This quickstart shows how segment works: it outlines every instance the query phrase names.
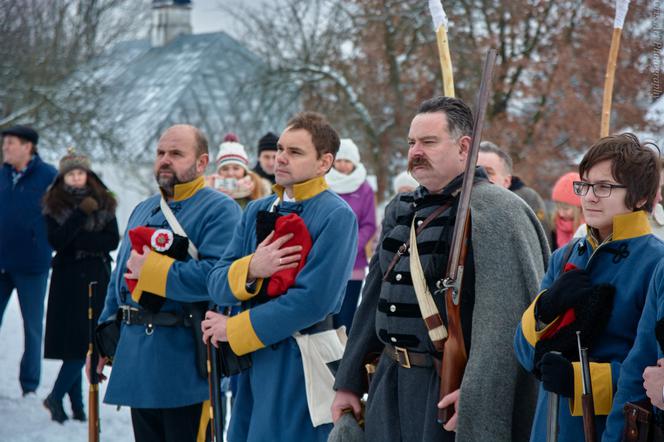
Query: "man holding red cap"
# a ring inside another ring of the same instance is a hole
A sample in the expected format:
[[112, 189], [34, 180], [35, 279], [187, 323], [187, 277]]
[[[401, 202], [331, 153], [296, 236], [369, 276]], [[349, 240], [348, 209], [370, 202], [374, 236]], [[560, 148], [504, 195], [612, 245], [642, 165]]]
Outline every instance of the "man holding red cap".
[[[197, 350], [199, 325], [191, 315], [194, 304], [203, 303], [205, 308], [210, 300], [205, 278], [208, 272], [223, 253], [231, 237], [232, 227], [239, 221], [241, 209], [230, 198], [206, 186], [203, 173], [209, 161], [207, 139], [197, 128], [187, 125], [175, 125], [166, 130], [157, 143], [154, 173], [160, 192], [137, 205], [130, 217], [126, 231], [108, 287], [104, 309], [100, 316], [100, 324], [117, 314], [122, 322], [119, 340], [113, 360], [113, 368], [104, 400], [107, 404], [130, 406], [135, 440], [139, 442], [150, 441], [202, 441], [209, 417], [209, 393], [207, 379], [201, 371]], [[106, 358], [101, 358], [97, 371], [101, 371]]]
[[[327, 187], [325, 175], [331, 168], [340, 143], [337, 133], [321, 115], [305, 111], [291, 119], [278, 141], [276, 160], [274, 195], [249, 203], [225, 254], [208, 275], [208, 288], [217, 305], [225, 307], [241, 304], [241, 313], [230, 317], [209, 311], [202, 324], [205, 339], [211, 338], [215, 345], [227, 346], [237, 356], [250, 355], [252, 366], [240, 373], [227, 440], [248, 441], [326, 441], [331, 428], [332, 374], [329, 367], [341, 358], [343, 347], [333, 328], [332, 315], [340, 310], [356, 254], [358, 231], [356, 218], [349, 205]], [[310, 344], [322, 338], [331, 338], [319, 346]], [[319, 352], [319, 359], [310, 358], [312, 347]], [[323, 377], [329, 381], [327, 388], [321, 388]], [[339, 350], [337, 355], [332, 351], [322, 354], [322, 350]]]

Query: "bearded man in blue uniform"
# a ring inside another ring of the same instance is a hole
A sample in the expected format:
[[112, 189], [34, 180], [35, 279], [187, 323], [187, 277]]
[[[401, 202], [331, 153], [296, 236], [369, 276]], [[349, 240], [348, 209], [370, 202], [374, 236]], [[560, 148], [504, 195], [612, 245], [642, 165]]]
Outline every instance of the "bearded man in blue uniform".
[[[321, 386], [304, 367], [309, 359], [299, 342], [320, 334], [331, 332], [331, 315], [340, 310], [347, 282], [351, 274], [357, 247], [357, 220], [350, 207], [337, 195], [328, 189], [324, 176], [332, 166], [339, 144], [339, 136], [321, 115], [305, 111], [291, 119], [279, 139], [276, 160], [274, 195], [252, 202], [247, 206], [224, 257], [217, 263], [208, 276], [208, 288], [215, 302], [222, 307], [241, 305], [241, 313], [230, 317], [209, 310], [202, 324], [205, 338], [228, 343], [233, 353], [240, 356], [250, 354], [252, 366], [238, 375], [238, 386], [228, 436], [231, 441], [326, 441], [332, 426], [329, 409], [333, 395], [331, 381], [327, 393], [328, 404], [320, 406], [326, 400], [306, 389]], [[260, 232], [270, 231], [257, 218], [263, 219], [267, 213], [284, 218], [296, 213], [304, 224], [311, 239], [311, 248], [304, 259], [308, 246], [290, 245], [291, 235], [278, 236], [279, 217], [275, 232], [260, 240]], [[275, 282], [275, 274], [295, 268], [300, 269], [286, 292], [274, 297], [265, 296], [262, 288]]]
[[[122, 319], [121, 331], [104, 403], [130, 406], [135, 439], [139, 441], [195, 441], [204, 434], [209, 418], [209, 406], [205, 402], [209, 397], [207, 380], [197, 369], [195, 330], [200, 324], [192, 324], [188, 312], [193, 303], [208, 303], [210, 299], [206, 283], [206, 275], [223, 253], [231, 237], [232, 227], [239, 221], [241, 210], [235, 202], [223, 194], [205, 186], [203, 175], [209, 160], [206, 137], [196, 128], [188, 125], [175, 125], [165, 131], [158, 142], [154, 171], [161, 192], [140, 203], [132, 212], [109, 285], [104, 309], [100, 317], [102, 323], [117, 313]], [[165, 211], [172, 213], [191, 243], [198, 249], [177, 260], [158, 251], [162, 244], [177, 228], [166, 217]], [[132, 250], [128, 231], [139, 226], [155, 227], [160, 238], [142, 250]], [[126, 281], [136, 280], [135, 288], [130, 292]], [[96, 371], [100, 372], [107, 360], [102, 357]]]

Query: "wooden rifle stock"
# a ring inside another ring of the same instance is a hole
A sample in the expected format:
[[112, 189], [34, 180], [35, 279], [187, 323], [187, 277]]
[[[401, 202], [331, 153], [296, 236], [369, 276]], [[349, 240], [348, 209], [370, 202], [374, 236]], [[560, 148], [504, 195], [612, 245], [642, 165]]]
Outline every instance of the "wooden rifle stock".
[[582, 409], [583, 417], [584, 437], [586, 442], [595, 442], [596, 438], [594, 420], [594, 402], [592, 393], [588, 394], [583, 393], [582, 398]]
[[223, 430], [222, 403], [220, 384], [220, 375], [218, 363], [218, 351], [211, 343], [211, 337], [206, 344], [207, 350], [207, 358], [208, 380], [210, 399], [210, 413], [211, 423], [210, 421], [211, 442], [219, 442], [223, 441]]
[[[445, 343], [441, 368], [440, 399], [460, 388], [463, 375], [467, 361], [467, 357], [461, 324], [461, 317], [460, 306], [462, 286], [463, 270], [467, 252], [467, 246], [470, 227], [470, 197], [474, 180], [475, 170], [487, 104], [489, 99], [490, 85], [497, 52], [493, 49], [489, 49], [485, 61], [477, 104], [470, 151], [469, 150], [458, 206], [445, 279], [442, 284], [445, 291], [445, 301], [448, 324], [448, 337]], [[438, 413], [438, 421], [444, 424], [452, 417], [455, 411], [453, 405], [444, 409], [440, 409]]]
[[95, 347], [95, 333], [96, 323], [93, 308], [93, 299], [94, 289], [99, 282], [93, 281], [88, 284], [88, 313], [89, 335], [89, 342], [88, 353], [90, 356], [90, 380], [88, 406], [89, 410], [88, 431], [88, 442], [99, 442], [100, 438], [99, 395], [99, 376], [97, 372], [97, 368], [99, 357]]
[[587, 348], [581, 348], [580, 333], [581, 332], [577, 331], [577, 341], [580, 359], [582, 383], [583, 387], [582, 398], [582, 408], [584, 435], [585, 442], [594, 442], [596, 441], [594, 400], [592, 390], [592, 383]]
[[[460, 303], [455, 304], [453, 300], [455, 296], [453, 291], [457, 288], [450, 287], [445, 290], [445, 300], [448, 323], [448, 335], [444, 346], [443, 361], [441, 365], [441, 376], [440, 398], [460, 388], [461, 383], [467, 360], [467, 354], [461, 324], [461, 320]], [[467, 214], [464, 229], [465, 234], [460, 257], [459, 262], [464, 263], [467, 255], [467, 241], [469, 222], [469, 217]], [[446, 408], [439, 410], [439, 422], [446, 423], [455, 413], [454, 405], [451, 405]], [[461, 281], [463, 269], [457, 273], [457, 278]], [[461, 283], [458, 287], [459, 292], [457, 296], [460, 298]]]
[[[88, 404], [89, 410], [88, 433], [88, 438], [89, 442], [100, 442], [100, 430], [99, 407], [98, 384], [92, 384], [91, 382], [89, 389], [89, 395]], [[91, 371], [96, 369], [96, 365], [91, 365]]]

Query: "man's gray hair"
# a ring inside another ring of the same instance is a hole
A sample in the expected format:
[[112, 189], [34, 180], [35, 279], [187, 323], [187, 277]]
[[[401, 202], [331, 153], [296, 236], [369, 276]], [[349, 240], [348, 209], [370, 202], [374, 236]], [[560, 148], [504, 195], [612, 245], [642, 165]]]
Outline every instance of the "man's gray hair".
[[496, 154], [502, 161], [504, 163], [507, 173], [511, 175], [513, 168], [513, 162], [509, 154], [500, 148], [494, 143], [490, 141], [482, 141], [480, 144], [480, 152]]

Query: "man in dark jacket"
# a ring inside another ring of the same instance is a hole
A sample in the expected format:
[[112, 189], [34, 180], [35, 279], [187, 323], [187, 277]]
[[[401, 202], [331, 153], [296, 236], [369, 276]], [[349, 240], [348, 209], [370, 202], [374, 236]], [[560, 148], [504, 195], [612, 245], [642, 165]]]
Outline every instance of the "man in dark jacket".
[[273, 132], [268, 132], [259, 140], [258, 147], [258, 161], [253, 170], [255, 172], [262, 178], [270, 182], [270, 185], [275, 184], [275, 177], [274, 173], [276, 157], [278, 137]]
[[539, 194], [533, 189], [527, 186], [519, 177], [512, 175], [513, 171], [513, 163], [511, 158], [508, 153], [490, 141], [483, 141], [480, 145], [480, 150], [478, 154], [477, 165], [484, 167], [490, 181], [495, 184], [499, 185], [512, 191], [524, 200], [531, 208], [546, 231], [550, 230], [547, 220], [545, 203]]
[[45, 293], [52, 251], [47, 239], [45, 225], [41, 212], [41, 199], [56, 175], [56, 168], [43, 162], [37, 153], [38, 133], [34, 130], [25, 126], [17, 125], [2, 131], [2, 150], [4, 163], [0, 175], [0, 322], [12, 292], [16, 289], [24, 323], [25, 347], [21, 362], [19, 379], [24, 396], [37, 390], [40, 379], [42, 336]]

